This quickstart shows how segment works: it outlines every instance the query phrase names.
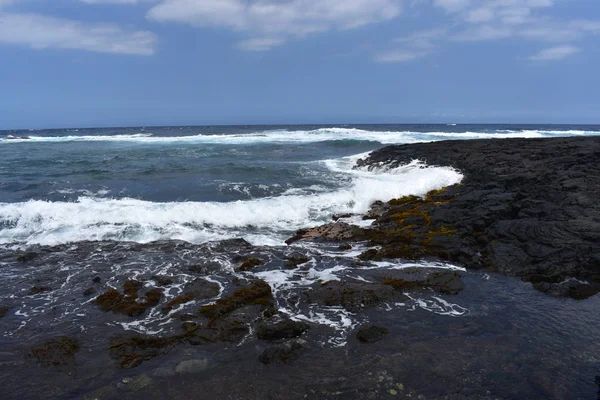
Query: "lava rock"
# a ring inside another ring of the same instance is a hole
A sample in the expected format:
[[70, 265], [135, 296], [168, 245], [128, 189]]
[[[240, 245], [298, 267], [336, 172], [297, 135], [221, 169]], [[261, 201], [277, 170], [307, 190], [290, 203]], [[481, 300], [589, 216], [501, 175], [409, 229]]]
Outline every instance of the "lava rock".
[[357, 332], [356, 336], [358, 340], [364, 343], [373, 343], [381, 340], [384, 336], [388, 334], [388, 330], [384, 327], [379, 326], [375, 325], [369, 326], [371, 327], [361, 329]]
[[76, 339], [65, 336], [61, 336], [56, 338], [50, 339], [39, 346], [32, 348], [29, 353], [29, 357], [35, 358], [39, 365], [46, 366], [54, 366], [67, 364], [73, 361], [75, 355], [80, 349], [80, 344]]
[[35, 295], [52, 291], [53, 289], [49, 287], [41, 286], [34, 286], [29, 290], [29, 294], [31, 295]]
[[309, 329], [309, 325], [306, 323], [298, 321], [294, 321], [290, 319], [285, 320], [277, 323], [266, 323], [259, 325], [257, 332], [258, 338], [262, 340], [273, 340], [294, 338], [300, 336]]
[[289, 245], [295, 242], [303, 240], [337, 241], [346, 240], [360, 240], [366, 237], [368, 230], [342, 222], [335, 222], [308, 229], [302, 229], [297, 231], [295, 236], [286, 240], [285, 243]]
[[[428, 257], [451, 261], [473, 269], [486, 269], [510, 275], [529, 277], [538, 290], [551, 294], [582, 299], [595, 294], [600, 283], [600, 204], [597, 200], [600, 194], [600, 137], [568, 137], [558, 138], [449, 141], [390, 146], [372, 152], [367, 158], [357, 161], [357, 168], [376, 169], [383, 165], [394, 168], [418, 158], [429, 165], [452, 167], [464, 175], [461, 184], [430, 192], [423, 198], [409, 196], [388, 202], [389, 210], [374, 220], [373, 227], [379, 234], [369, 238], [374, 246], [381, 246], [378, 255], [364, 254], [378, 259], [393, 258], [419, 259]], [[569, 277], [588, 282], [590, 286], [563, 284]]]
[[264, 364], [271, 364], [290, 363], [297, 359], [301, 354], [302, 350], [305, 349], [306, 342], [300, 339], [296, 339], [284, 343], [268, 347], [263, 351], [259, 357], [259, 361]]
[[176, 366], [175, 371], [178, 374], [196, 374], [204, 371], [208, 369], [210, 365], [209, 361], [206, 359], [196, 359], [190, 360], [183, 361]]
[[363, 282], [351, 282], [331, 281], [323, 284], [317, 288], [311, 289], [305, 293], [310, 303], [315, 303], [327, 306], [340, 306], [345, 308], [350, 311], [358, 311], [363, 308], [377, 305], [394, 297], [394, 290], [389, 286]]

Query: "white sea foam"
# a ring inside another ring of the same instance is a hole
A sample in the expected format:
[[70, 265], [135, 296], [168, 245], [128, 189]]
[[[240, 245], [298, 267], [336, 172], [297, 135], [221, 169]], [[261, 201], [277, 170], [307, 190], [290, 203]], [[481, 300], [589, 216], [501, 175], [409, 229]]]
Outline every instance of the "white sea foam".
[[359, 155], [341, 159], [323, 161], [332, 171], [347, 173], [350, 183], [346, 188], [313, 194], [293, 194], [225, 203], [211, 202], [181, 202], [159, 203], [128, 198], [114, 199], [80, 196], [76, 202], [55, 202], [35, 200], [17, 203], [0, 203], [0, 243], [42, 244], [51, 245], [84, 240], [123, 240], [145, 242], [163, 239], [179, 239], [197, 243], [233, 237], [244, 237], [254, 243], [267, 245], [280, 244], [290, 232], [303, 227], [316, 225], [329, 220], [333, 213], [365, 213], [374, 200], [387, 200], [407, 195], [423, 195], [430, 190], [460, 182], [463, 176], [454, 169], [442, 167], [428, 167], [418, 161], [393, 169], [382, 168], [372, 172], [350, 169]]
[[2, 144], [29, 142], [35, 143], [48, 142], [99, 141], [133, 142], [144, 143], [168, 143], [177, 142], [219, 144], [249, 144], [272, 143], [304, 143], [328, 141], [353, 140], [378, 142], [384, 144], [392, 144], [411, 143], [449, 139], [506, 138], [532, 138], [561, 135], [566, 136], [573, 135], [600, 134], [598, 131], [565, 130], [547, 130], [497, 131], [488, 133], [467, 131], [463, 132], [444, 132], [438, 131], [426, 132], [404, 131], [371, 131], [353, 128], [345, 128], [333, 127], [310, 130], [289, 131], [285, 130], [273, 130], [240, 134], [203, 134], [171, 137], [157, 136], [147, 132], [134, 134], [97, 135], [42, 136], [12, 137], [8, 140], [0, 140]]

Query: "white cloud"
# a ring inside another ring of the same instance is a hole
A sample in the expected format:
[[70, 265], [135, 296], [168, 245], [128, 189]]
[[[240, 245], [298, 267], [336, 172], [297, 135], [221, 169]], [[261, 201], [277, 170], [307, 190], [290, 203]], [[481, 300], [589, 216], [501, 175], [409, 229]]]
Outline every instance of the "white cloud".
[[114, 24], [88, 24], [71, 20], [34, 14], [0, 13], [0, 43], [19, 45], [26, 45], [36, 49], [52, 48], [82, 50], [110, 53], [141, 55], [150, 55], [154, 54], [157, 38], [152, 32], [144, 31], [127, 31]]
[[534, 55], [528, 58], [531, 60], [538, 61], [560, 60], [579, 52], [580, 51], [577, 47], [569, 45], [562, 46], [558, 46], [545, 49]]
[[394, 50], [385, 52], [378, 54], [375, 58], [376, 61], [384, 63], [390, 63], [409, 62], [426, 56], [429, 52], [421, 51], [399, 50]]
[[443, 8], [447, 11], [451, 12], [455, 12], [464, 9], [471, 4], [471, 0], [434, 0], [434, 4], [439, 7]]
[[137, 4], [142, 2], [153, 1], [151, 0], [79, 0], [82, 2], [90, 4]]
[[566, 20], [545, 12], [555, 4], [554, 0], [415, 0], [412, 5], [432, 5], [445, 11], [448, 19], [447, 28], [428, 31], [419, 31], [402, 38], [395, 39], [394, 44], [402, 44], [385, 52], [376, 53], [375, 57], [376, 61], [394, 62], [403, 62], [415, 60], [429, 54], [446, 42], [470, 42], [493, 41], [508, 39], [514, 40], [560, 44], [542, 51], [530, 58], [534, 60], [543, 60], [560, 59], [571, 55], [581, 50], [570, 43], [594, 34], [600, 34], [600, 20]]
[[285, 40], [278, 38], [255, 38], [241, 41], [236, 45], [239, 49], [247, 51], [266, 51], [272, 48], [284, 44]]
[[251, 39], [241, 42], [238, 47], [246, 49], [255, 48], [266, 49], [280, 44], [292, 37], [302, 37], [313, 33], [336, 29], [340, 30], [351, 29], [374, 23], [391, 20], [400, 14], [402, 0], [233, 0], [163, 0], [158, 4], [150, 9], [147, 16], [150, 20], [162, 22], [174, 22], [183, 23], [198, 27], [217, 27], [230, 29], [256, 37], [277, 37], [277, 43], [271, 45], [264, 39]]

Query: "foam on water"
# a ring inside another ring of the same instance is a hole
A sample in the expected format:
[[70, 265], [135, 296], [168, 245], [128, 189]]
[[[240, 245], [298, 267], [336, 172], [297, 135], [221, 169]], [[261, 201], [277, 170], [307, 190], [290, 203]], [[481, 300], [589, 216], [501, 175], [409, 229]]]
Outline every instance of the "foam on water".
[[36, 143], [46, 142], [101, 141], [152, 143], [164, 143], [179, 142], [217, 144], [253, 144], [276, 143], [302, 143], [349, 140], [378, 142], [384, 144], [411, 143], [450, 139], [511, 138], [519, 137], [526, 138], [534, 138], [561, 135], [565, 136], [574, 135], [600, 134], [596, 131], [566, 130], [513, 130], [486, 132], [445, 132], [437, 131], [427, 132], [405, 131], [372, 131], [353, 128], [343, 128], [333, 127], [310, 130], [299, 130], [295, 131], [281, 130], [273, 130], [250, 133], [236, 134], [203, 134], [184, 136], [155, 136], [151, 133], [103, 135], [92, 135], [44, 136], [8, 137], [0, 139], [0, 143], [6, 144], [27, 142]]
[[387, 200], [408, 195], [422, 195], [431, 190], [460, 182], [463, 176], [454, 169], [442, 167], [429, 167], [418, 161], [392, 169], [381, 168], [375, 171], [352, 170], [355, 161], [360, 155], [334, 160], [328, 160], [324, 162], [332, 171], [347, 174], [349, 185], [341, 189], [313, 194], [293, 194], [225, 203], [211, 202], [181, 202], [159, 203], [128, 198], [114, 199], [80, 196], [76, 202], [55, 202], [35, 200], [17, 203], [0, 203], [0, 244], [39, 244], [49, 245], [88, 240], [118, 240], [144, 242], [166, 239], [178, 239], [196, 243], [235, 237], [243, 237], [256, 244], [281, 244], [290, 233], [302, 227], [313, 226], [328, 221], [333, 213], [365, 213], [375, 200]]

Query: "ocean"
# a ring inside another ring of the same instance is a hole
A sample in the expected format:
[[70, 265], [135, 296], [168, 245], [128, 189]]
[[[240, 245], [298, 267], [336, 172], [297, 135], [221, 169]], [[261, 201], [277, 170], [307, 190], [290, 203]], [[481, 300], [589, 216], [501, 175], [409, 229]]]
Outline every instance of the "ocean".
[[[108, 338], [122, 332], [161, 336], [177, 333], [181, 320], [176, 316], [210, 303], [230, 292], [232, 280], [261, 278], [271, 286], [280, 312], [296, 320], [310, 322], [324, 356], [316, 356], [313, 372], [294, 370], [294, 379], [271, 371], [263, 389], [299, 381], [342, 391], [349, 383], [334, 386], [326, 374], [340, 373], [350, 353], [357, 363], [375, 363], [388, 374], [378, 384], [392, 375], [396, 341], [380, 347], [377, 361], [349, 339], [356, 328], [376, 319], [421, 332], [403, 339], [403, 345], [447, 335], [450, 325], [469, 332], [482, 345], [470, 345], [458, 352], [467, 372], [485, 369], [498, 383], [474, 382], [476, 389], [505, 398], [524, 393], [523, 398], [572, 394], [572, 398], [584, 398], [596, 388], [590, 378], [597, 366], [597, 353], [585, 343], [600, 343], [598, 299], [589, 299], [582, 307], [575, 301], [549, 298], [514, 278], [464, 269], [448, 263], [391, 261], [357, 265], [354, 258], [365, 249], [359, 246], [345, 252], [325, 243], [298, 243], [287, 247], [284, 242], [299, 229], [328, 223], [335, 214], [364, 214], [375, 200], [385, 201], [408, 195], [422, 196], [429, 191], [461, 182], [463, 175], [452, 168], [427, 165], [418, 160], [397, 168], [356, 169], [356, 160], [385, 145], [435, 141], [525, 137], [530, 138], [600, 135], [599, 125], [487, 125], [441, 124], [433, 125], [219, 126], [26, 130], [0, 131], [0, 304], [9, 311], [0, 321], [0, 379], [10, 398], [74, 398], [130, 376], [111, 364], [105, 353]], [[408, 302], [386, 305], [366, 316], [340, 308], [302, 305], [293, 298], [316, 283], [343, 279], [366, 280], [376, 271], [392, 271], [410, 267], [437, 268], [464, 272], [467, 289], [458, 297], [435, 294], [411, 295]], [[137, 319], [100, 312], [91, 300], [105, 288], [118, 288], [127, 279], [137, 279], [150, 289], [156, 276], [169, 277], [173, 282], [164, 292], [164, 302], [174, 298], [201, 280], [218, 286], [215, 296], [183, 304], [167, 314], [156, 307]], [[57, 335], [77, 336], [92, 360], [78, 367], [77, 380], [46, 371], [29, 381], [24, 379], [34, 367], [21, 362], [32, 344]], [[241, 355], [227, 357], [200, 350], [214, 367], [208, 378], [236, 370], [241, 378], [251, 363], [236, 364]], [[154, 379], [175, 384], [174, 377], [154, 374], [164, 361], [150, 361], [138, 367]], [[264, 263], [258, 270], [240, 272], [235, 266], [241, 256], [259, 257]], [[280, 267], [287, 258], [307, 257], [305, 269], [287, 270]], [[557, 371], [559, 359], [561, 372], [552, 389], [544, 376], [531, 380], [530, 368], [550, 376]], [[467, 362], [484, 348], [491, 352], [475, 365]], [[426, 366], [414, 349], [413, 368]], [[347, 217], [345, 221], [368, 227], [360, 217]], [[216, 387], [204, 388], [212, 399], [221, 393]], [[510, 366], [510, 370], [495, 371], [500, 362]], [[415, 378], [415, 385], [426, 388], [429, 383]], [[360, 374], [355, 371], [357, 382], [369, 386]], [[179, 359], [170, 355], [167, 364], [177, 365]], [[253, 353], [240, 342], [241, 354]], [[446, 350], [454, 349], [457, 342], [446, 342]], [[86, 297], [81, 294], [91, 288], [95, 294]], [[59, 392], [42, 389], [60, 387]]]

